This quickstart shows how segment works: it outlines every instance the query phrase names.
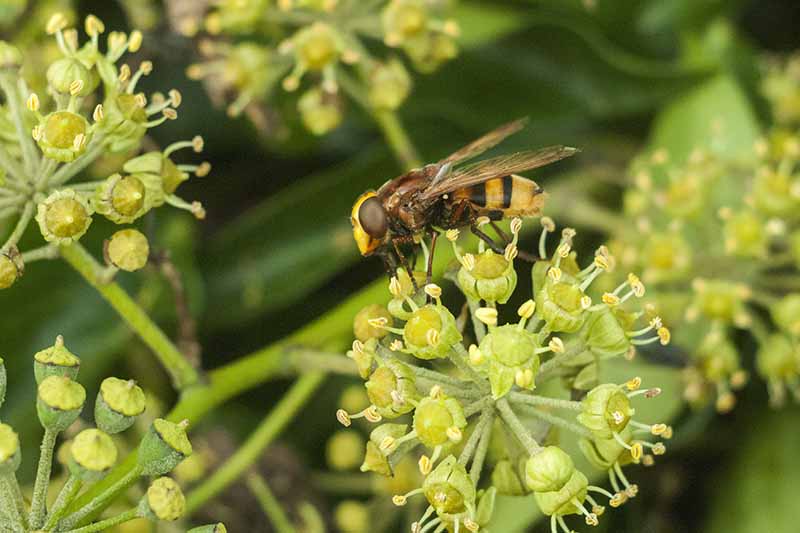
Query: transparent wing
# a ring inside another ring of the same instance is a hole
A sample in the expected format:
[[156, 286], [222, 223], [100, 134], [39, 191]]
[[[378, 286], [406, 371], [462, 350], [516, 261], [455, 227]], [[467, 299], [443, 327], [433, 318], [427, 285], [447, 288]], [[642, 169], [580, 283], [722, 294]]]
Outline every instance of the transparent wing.
[[528, 118], [522, 118], [506, 124], [499, 127], [460, 149], [446, 158], [437, 163], [443, 165], [448, 163], [452, 164], [468, 160], [477, 156], [489, 149], [495, 146], [511, 135], [523, 129], [528, 122]]
[[579, 149], [559, 145], [544, 148], [533, 151], [526, 151], [503, 155], [460, 167], [454, 170], [444, 179], [439, 183], [427, 188], [420, 196], [425, 199], [430, 199], [455, 190], [485, 182], [493, 178], [526, 171], [531, 169], [538, 168], [574, 155]]

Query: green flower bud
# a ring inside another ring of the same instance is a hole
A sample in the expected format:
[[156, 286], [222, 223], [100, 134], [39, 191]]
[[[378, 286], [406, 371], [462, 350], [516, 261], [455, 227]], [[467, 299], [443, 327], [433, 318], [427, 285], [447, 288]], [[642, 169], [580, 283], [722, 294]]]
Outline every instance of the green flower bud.
[[147, 263], [150, 251], [149, 244], [146, 237], [140, 232], [134, 229], [125, 229], [115, 232], [107, 243], [106, 252], [107, 257], [112, 265], [122, 270], [130, 272], [138, 270], [144, 267]]
[[21, 277], [24, 272], [24, 264], [20, 255], [15, 247], [0, 253], [0, 290], [9, 288]]
[[366, 379], [372, 371], [375, 359], [378, 342], [378, 338], [372, 338], [363, 343], [357, 340], [352, 344], [353, 348], [346, 353], [347, 357], [353, 360], [356, 364], [359, 374], [362, 379]]
[[[80, 61], [72, 57], [65, 57], [52, 62], [47, 71], [47, 80], [49, 84], [55, 91], [64, 95], [72, 95], [84, 97], [92, 93], [96, 89], [99, 82], [99, 78], [97, 74], [88, 68]], [[73, 93], [76, 81], [81, 82], [80, 90]]]
[[107, 434], [97, 429], [86, 429], [78, 434], [73, 440], [70, 448], [71, 454], [71, 460], [69, 464], [70, 472], [83, 480], [95, 480], [107, 471], [117, 462], [117, 449], [111, 437]]
[[326, 457], [328, 465], [334, 470], [343, 471], [354, 469], [359, 466], [362, 460], [361, 451], [365, 445], [364, 439], [356, 430], [346, 429], [335, 432], [332, 437], [328, 439], [326, 446]]
[[312, 88], [304, 93], [298, 100], [298, 110], [304, 125], [309, 131], [315, 135], [320, 136], [324, 135], [337, 128], [341, 123], [343, 118], [342, 107], [342, 102], [337, 93], [330, 93], [318, 88]]
[[73, 380], [77, 378], [80, 366], [80, 359], [67, 349], [64, 343], [63, 337], [59, 335], [56, 339], [54, 345], [38, 352], [34, 356], [34, 372], [37, 384], [41, 384], [44, 379], [51, 376], [65, 376]]
[[458, 55], [458, 46], [455, 40], [448, 35], [437, 32], [429, 32], [409, 41], [404, 45], [404, 49], [412, 61], [416, 69], [424, 73], [431, 73], [438, 69], [442, 64], [454, 58]]
[[476, 255], [474, 267], [470, 270], [462, 265], [457, 274], [457, 282], [462, 291], [473, 300], [483, 300], [505, 304], [514, 292], [517, 282], [517, 275], [512, 262], [505, 259], [503, 255], [497, 254], [491, 250], [487, 250], [483, 253]]
[[373, 472], [380, 475], [389, 477], [392, 476], [392, 467], [386, 455], [380, 450], [379, 446], [370, 440], [367, 442], [366, 447], [364, 460], [359, 469], [363, 472]]
[[53, 112], [47, 115], [35, 131], [35, 137], [41, 150], [46, 157], [65, 163], [71, 162], [83, 154], [92, 135], [92, 130], [84, 117], [70, 111], [63, 110]]
[[414, 413], [413, 422], [414, 431], [422, 444], [431, 449], [449, 442], [456, 442], [460, 440], [461, 432], [467, 425], [462, 406], [456, 399], [446, 397], [442, 394], [435, 397], [428, 396], [420, 400]]
[[227, 529], [223, 523], [219, 523], [215, 524], [210, 524], [193, 528], [186, 533], [227, 533]]
[[569, 455], [557, 446], [548, 446], [528, 459], [525, 466], [525, 481], [528, 488], [535, 492], [548, 492], [561, 490], [569, 481], [575, 471], [574, 463]]
[[602, 384], [592, 389], [581, 402], [582, 410], [577, 419], [580, 423], [589, 429], [597, 438], [608, 439], [613, 437], [613, 433], [622, 431], [628, 424], [634, 412], [627, 395], [621, 387], [615, 384]]
[[22, 56], [17, 47], [5, 41], [0, 40], [0, 68], [15, 68], [20, 66], [22, 62]]
[[792, 190], [795, 185], [796, 178], [782, 172], [765, 169], [757, 173], [752, 183], [752, 194], [756, 208], [767, 215], [786, 217], [796, 217], [800, 201], [796, 195], [792, 194]]
[[58, 432], [62, 431], [72, 424], [79, 416], [85, 401], [86, 395], [85, 389], [78, 383], [68, 377], [53, 375], [43, 380], [38, 387], [37, 412], [42, 426], [52, 431]]
[[409, 74], [402, 62], [394, 58], [386, 63], [376, 63], [369, 74], [368, 98], [372, 106], [377, 109], [395, 110], [405, 101], [410, 91], [412, 82]]
[[705, 378], [714, 383], [727, 381], [731, 375], [740, 369], [739, 355], [736, 347], [727, 337], [717, 332], [711, 332], [702, 341], [696, 352], [696, 356], [700, 362], [700, 367]]
[[474, 509], [476, 498], [476, 489], [464, 466], [459, 463], [454, 456], [450, 455], [443, 460], [439, 464], [425, 479], [422, 486], [424, 495], [439, 516], [446, 515], [457, 515], [469, 512]]
[[146, 404], [145, 394], [139, 386], [132, 380], [123, 380], [113, 377], [109, 377], [102, 381], [95, 403], [95, 421], [98, 427], [107, 433], [114, 434], [127, 430], [134, 422], [136, 417], [144, 412]]
[[691, 265], [692, 259], [692, 249], [679, 233], [654, 233], [649, 235], [642, 252], [643, 279], [647, 282], [655, 282], [668, 281], [681, 278], [686, 275]]
[[461, 341], [462, 336], [451, 313], [442, 304], [428, 304], [414, 311], [405, 325], [403, 332], [403, 338], [407, 351], [419, 359], [427, 360], [447, 357], [453, 345]]
[[146, 131], [148, 118], [142, 100], [134, 94], [112, 92], [108, 94], [103, 103], [104, 118], [99, 124], [100, 130], [105, 133], [110, 152], [124, 152], [137, 148]]
[[148, 191], [143, 181], [138, 177], [134, 175], [123, 177], [119, 174], [114, 174], [105, 180], [97, 189], [92, 199], [92, 205], [96, 211], [117, 224], [129, 224], [147, 212], [146, 200]]
[[759, 348], [756, 355], [756, 365], [760, 374], [767, 380], [788, 381], [796, 378], [800, 370], [800, 350], [783, 334], [776, 333], [769, 335]]
[[494, 398], [499, 398], [507, 394], [511, 389], [515, 382], [521, 387], [532, 391], [535, 387], [535, 378], [540, 366], [540, 358], [537, 352], [539, 348], [536, 335], [522, 328], [517, 324], [508, 324], [503, 326], [492, 328], [480, 343], [479, 352], [487, 360], [485, 364]]
[[137, 457], [138, 464], [144, 476], [154, 476], [163, 475], [169, 472], [185, 458], [192, 454], [192, 447], [185, 430], [187, 423], [175, 424], [166, 420], [158, 418], [152, 424], [139, 445]]
[[723, 280], [696, 280], [694, 284], [695, 294], [695, 299], [692, 307], [696, 309], [706, 317], [728, 323], [738, 321], [746, 313], [744, 309], [744, 302], [749, 293], [746, 288], [738, 284]]
[[346, 500], [337, 505], [334, 511], [334, 519], [337, 529], [343, 533], [368, 533], [371, 529], [371, 521], [368, 507], [364, 503], [353, 500]]
[[501, 460], [496, 465], [491, 476], [491, 485], [496, 488], [499, 493], [503, 495], [514, 496], [524, 496], [527, 492], [514, 465], [508, 460]]
[[39, 225], [40, 231], [46, 241], [58, 244], [70, 244], [81, 238], [92, 222], [90, 207], [83, 198], [70, 189], [54, 192], [38, 205], [36, 219]]
[[727, 253], [738, 256], [759, 258], [766, 257], [768, 244], [768, 237], [765, 224], [756, 214], [750, 211], [743, 211], [729, 217], [725, 222], [724, 231], [724, 240]]
[[397, 46], [414, 37], [418, 36], [426, 30], [428, 25], [428, 14], [424, 2], [420, 0], [393, 0], [384, 7], [381, 17], [385, 42], [391, 46]]
[[634, 319], [632, 315], [617, 307], [603, 306], [600, 310], [590, 313], [587, 319], [583, 330], [584, 342], [593, 354], [601, 358], [624, 356], [632, 346], [627, 333], [633, 323]]
[[582, 504], [586, 498], [588, 484], [588, 480], [584, 474], [574, 469], [569, 479], [559, 490], [543, 492], [534, 492], [535, 499], [542, 513], [548, 516], [554, 515], [559, 516], [582, 513], [572, 501], [575, 500]]
[[180, 184], [189, 179], [189, 174], [180, 170], [172, 160], [161, 152], [148, 152], [127, 161], [123, 166], [123, 170], [139, 177], [145, 184], [148, 194], [151, 194], [151, 189], [155, 184], [152, 179], [156, 178], [162, 195], [153, 194], [154, 198], [147, 201], [155, 207], [162, 204], [164, 194], [172, 194], [176, 191]]
[[14, 474], [21, 464], [21, 452], [18, 434], [7, 424], [0, 423], [0, 475]]
[[800, 337], [800, 293], [793, 293], [785, 296], [777, 302], [771, 306], [771, 315], [777, 326], [784, 331], [796, 337]]
[[215, 10], [206, 17], [205, 26], [208, 32], [214, 35], [222, 33], [244, 34], [259, 30], [259, 26], [264, 23], [263, 15], [271, 6], [270, 0], [222, 0], [215, 4]]
[[369, 321], [373, 319], [385, 318], [389, 327], [393, 326], [393, 318], [386, 307], [379, 304], [370, 304], [360, 310], [354, 318], [353, 329], [355, 337], [361, 342], [365, 343], [372, 338], [380, 339], [386, 336], [389, 331], [385, 328], [381, 328], [370, 325]]
[[416, 380], [414, 372], [410, 366], [395, 359], [388, 359], [372, 373], [365, 385], [370, 402], [376, 406], [381, 416], [391, 419], [396, 418], [413, 410], [419, 395], [415, 385]]
[[334, 29], [326, 23], [317, 22], [301, 29], [292, 37], [297, 61], [305, 70], [320, 71], [337, 60], [340, 54], [338, 40]]
[[184, 515], [186, 508], [186, 504], [184, 495], [177, 483], [169, 477], [161, 477], [152, 482], [148, 488], [146, 494], [139, 503], [139, 512], [141, 516], [154, 520], [174, 521]]

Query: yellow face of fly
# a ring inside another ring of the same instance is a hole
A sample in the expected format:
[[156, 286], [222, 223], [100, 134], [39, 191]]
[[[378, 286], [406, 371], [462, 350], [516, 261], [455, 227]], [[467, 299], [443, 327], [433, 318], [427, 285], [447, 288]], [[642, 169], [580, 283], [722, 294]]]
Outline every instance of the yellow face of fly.
[[372, 198], [377, 198], [377, 194], [373, 191], [368, 191], [360, 196], [353, 205], [351, 213], [351, 222], [353, 229], [353, 235], [357, 245], [361, 254], [365, 256], [372, 254], [379, 246], [383, 242], [383, 238], [377, 238], [370, 235], [365, 229], [360, 219], [363, 204], [368, 200]]

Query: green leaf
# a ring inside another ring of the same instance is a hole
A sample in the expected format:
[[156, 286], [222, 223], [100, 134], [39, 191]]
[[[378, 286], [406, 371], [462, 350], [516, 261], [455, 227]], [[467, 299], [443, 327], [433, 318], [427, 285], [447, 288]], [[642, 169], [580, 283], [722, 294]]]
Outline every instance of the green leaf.
[[480, 46], [524, 27], [527, 22], [523, 12], [503, 6], [496, 6], [485, 2], [479, 3], [471, 2], [457, 4], [453, 17], [458, 22], [461, 33], [458, 42], [463, 48], [471, 48]]

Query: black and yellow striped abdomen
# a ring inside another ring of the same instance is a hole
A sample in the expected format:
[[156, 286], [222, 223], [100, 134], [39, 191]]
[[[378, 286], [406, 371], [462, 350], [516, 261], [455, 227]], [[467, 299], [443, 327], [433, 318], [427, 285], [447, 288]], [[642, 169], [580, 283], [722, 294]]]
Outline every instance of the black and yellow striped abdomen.
[[504, 217], [522, 216], [520, 217], [539, 216], [544, 203], [544, 197], [543, 190], [533, 181], [517, 175], [509, 175], [495, 178], [482, 183], [456, 190], [453, 194], [453, 201], [468, 200], [480, 215], [489, 215], [498, 211], [502, 212]]

